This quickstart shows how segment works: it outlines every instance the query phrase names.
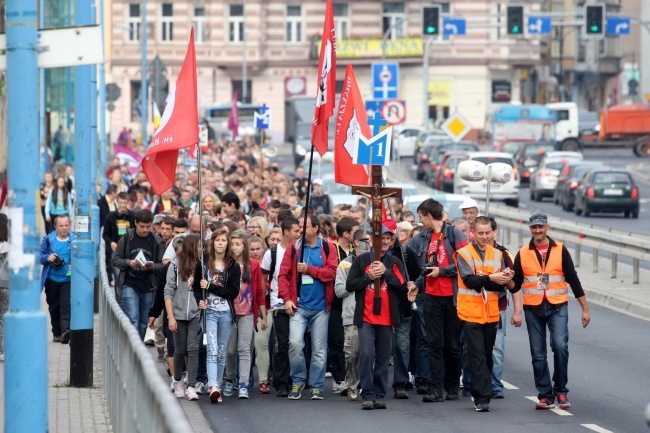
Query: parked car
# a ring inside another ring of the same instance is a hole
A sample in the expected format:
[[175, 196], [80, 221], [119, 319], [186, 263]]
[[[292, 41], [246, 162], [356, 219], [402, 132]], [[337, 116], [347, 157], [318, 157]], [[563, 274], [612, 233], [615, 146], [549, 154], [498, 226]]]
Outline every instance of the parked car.
[[464, 202], [467, 198], [466, 196], [455, 194], [445, 194], [441, 193], [439, 194], [429, 194], [431, 195], [424, 194], [414, 195], [410, 196], [403, 201], [403, 205], [408, 207], [414, 214], [417, 222], [419, 222], [419, 216], [416, 211], [418, 206], [426, 199], [431, 198], [441, 203], [445, 212], [447, 213], [450, 220], [463, 215], [462, 212], [459, 208], [460, 204]]
[[454, 178], [458, 165], [460, 162], [468, 159], [468, 152], [464, 151], [448, 151], [443, 154], [435, 172], [433, 174], [433, 187], [444, 192], [452, 193], [454, 186]]
[[555, 144], [550, 142], [528, 142], [519, 147], [513, 157], [517, 165], [517, 168], [521, 176], [521, 184], [528, 184], [531, 176], [534, 172], [541, 159], [547, 152], [552, 152], [555, 148]]
[[440, 140], [449, 140], [448, 136], [443, 132], [438, 130], [428, 130], [426, 131], [420, 131], [417, 137], [415, 145], [414, 160], [416, 164], [422, 149], [427, 138], [431, 136], [436, 136]]
[[509, 142], [506, 142], [503, 146], [503, 152], [509, 153], [514, 156], [521, 147], [527, 143], [528, 142], [520, 142], [513, 141]]
[[426, 183], [431, 186], [435, 186], [435, 174], [442, 157], [446, 152], [455, 150], [462, 151], [478, 151], [479, 149], [477, 143], [470, 141], [462, 141], [456, 144], [450, 141], [444, 142], [433, 148], [429, 156], [430, 166], [425, 172]]
[[406, 126], [395, 130], [392, 140], [391, 154], [396, 155], [400, 158], [414, 155], [416, 146], [416, 140], [419, 133], [425, 128], [418, 126]]
[[593, 212], [623, 212], [625, 217], [639, 218], [639, 189], [630, 173], [624, 170], [614, 169], [593, 169], [583, 177], [576, 191], [574, 209], [576, 215], [583, 215], [587, 217]]
[[[540, 201], [545, 197], [553, 197], [554, 193], [560, 173], [560, 169], [569, 162], [582, 160], [582, 154], [573, 152], [549, 152], [540, 162], [537, 168], [530, 178], [529, 192], [531, 200]], [[557, 156], [555, 154], [567, 154]]]
[[421, 150], [418, 154], [418, 158], [416, 163], [417, 167], [417, 171], [416, 175], [418, 180], [422, 180], [426, 178], [428, 173], [430, 169], [430, 157], [431, 151], [435, 148], [433, 144], [425, 144]]
[[[519, 199], [520, 177], [517, 172], [515, 162], [510, 154], [503, 152], [468, 152], [468, 160], [475, 160], [485, 164], [496, 163], [504, 163], [510, 165], [513, 169], [514, 175], [512, 180], [504, 184], [491, 183], [490, 192], [490, 200], [504, 201], [507, 205], [517, 207], [519, 204]], [[454, 176], [454, 193], [467, 195], [474, 199], [485, 199], [487, 191], [487, 180], [473, 182], [462, 179], [458, 176]]]
[[565, 163], [561, 169], [553, 196], [553, 202], [562, 206], [562, 209], [569, 211], [573, 209], [574, 197], [575, 190], [581, 180], [587, 172], [594, 168], [600, 168], [604, 167], [603, 163], [599, 161], [573, 161]]

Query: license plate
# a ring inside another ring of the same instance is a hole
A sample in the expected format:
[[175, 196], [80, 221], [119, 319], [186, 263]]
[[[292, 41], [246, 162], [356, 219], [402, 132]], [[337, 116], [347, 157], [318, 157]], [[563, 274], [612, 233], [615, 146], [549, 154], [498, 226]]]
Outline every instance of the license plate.
[[623, 190], [621, 189], [604, 189], [603, 191], [603, 195], [622, 196], [623, 194]]

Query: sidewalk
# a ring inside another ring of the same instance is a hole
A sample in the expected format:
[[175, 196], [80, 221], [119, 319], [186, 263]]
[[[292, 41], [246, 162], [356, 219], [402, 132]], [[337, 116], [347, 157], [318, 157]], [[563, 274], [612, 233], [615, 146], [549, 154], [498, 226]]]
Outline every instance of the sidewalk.
[[[41, 297], [41, 307], [47, 316], [48, 354], [48, 432], [53, 433], [103, 433], [112, 432], [108, 411], [103, 388], [103, 376], [100, 368], [99, 351], [99, 324], [98, 315], [95, 315], [94, 329], [93, 380], [94, 386], [90, 388], [72, 388], [68, 386], [70, 366], [70, 345], [52, 342], [51, 328], [44, 293]], [[5, 395], [4, 388], [4, 363], [0, 363], [0, 426], [4, 426]]]

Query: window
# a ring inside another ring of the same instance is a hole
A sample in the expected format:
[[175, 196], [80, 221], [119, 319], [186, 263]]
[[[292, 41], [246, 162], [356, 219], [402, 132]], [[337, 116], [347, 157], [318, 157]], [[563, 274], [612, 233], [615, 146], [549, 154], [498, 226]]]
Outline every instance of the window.
[[405, 17], [404, 12], [404, 2], [387, 2], [383, 3], [382, 16], [383, 34], [390, 29], [390, 35], [391, 41], [404, 34], [404, 21]]
[[140, 4], [129, 4], [128, 25], [128, 31], [129, 33], [128, 40], [136, 42], [140, 40], [141, 28]]
[[[233, 97], [236, 90], [238, 94], [239, 100], [242, 104], [250, 104], [252, 100], [252, 80], [246, 80], [247, 86], [246, 99], [243, 98], [243, 88], [242, 84], [243, 84], [242, 80], [232, 80], [232, 87]], [[240, 113], [241, 116], [241, 110]]]
[[336, 38], [339, 39], [343, 39], [347, 38], [348, 34], [349, 23], [348, 10], [348, 4], [344, 3], [333, 3], [333, 15], [334, 15]]
[[136, 122], [141, 120], [141, 109], [142, 111], [141, 102], [141, 81], [137, 80], [136, 82], [135, 80], [130, 82], [130, 86], [131, 94], [130, 92], [131, 112], [131, 121]]
[[301, 5], [287, 5], [286, 30], [286, 41], [294, 43], [301, 42], [302, 38], [301, 13]]
[[173, 41], [173, 20], [172, 22], [173, 14], [173, 3], [162, 3], [161, 32], [161, 41]]
[[205, 6], [194, 6], [194, 15], [192, 25], [194, 27], [195, 35], [195, 42], [200, 43], [205, 42], [207, 38], [206, 15]]
[[244, 5], [229, 5], [229, 42], [244, 42]]
[[569, 110], [556, 110], [557, 118], [558, 122], [559, 121], [569, 120]]

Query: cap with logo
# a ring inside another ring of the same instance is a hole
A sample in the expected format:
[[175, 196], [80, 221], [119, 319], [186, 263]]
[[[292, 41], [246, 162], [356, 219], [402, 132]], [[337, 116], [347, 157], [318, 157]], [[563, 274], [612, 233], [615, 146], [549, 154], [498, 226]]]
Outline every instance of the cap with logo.
[[539, 213], [537, 213], [532, 215], [529, 219], [529, 224], [528, 222], [529, 227], [536, 226], [544, 226], [548, 223], [548, 219], [546, 215]]

